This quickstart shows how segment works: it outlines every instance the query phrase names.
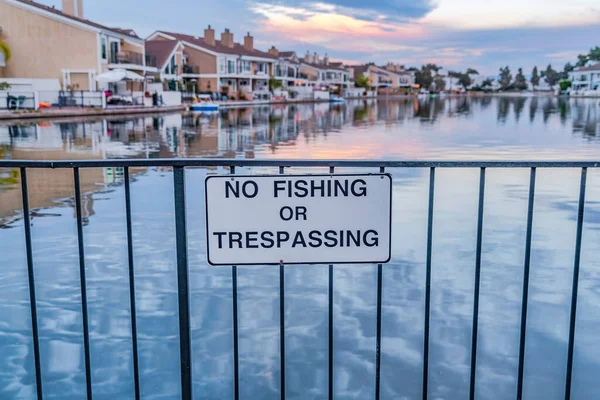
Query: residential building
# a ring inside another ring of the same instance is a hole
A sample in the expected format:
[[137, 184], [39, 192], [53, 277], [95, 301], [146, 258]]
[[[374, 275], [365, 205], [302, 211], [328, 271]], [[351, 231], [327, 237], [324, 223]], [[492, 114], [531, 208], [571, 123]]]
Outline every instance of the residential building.
[[242, 96], [251, 100], [256, 93], [268, 93], [268, 81], [273, 69], [273, 64], [279, 59], [275, 55], [255, 49], [253, 36], [248, 33], [244, 38], [244, 44], [235, 43], [233, 33], [228, 29], [224, 30], [219, 40], [215, 40], [215, 31], [209, 26], [204, 32], [204, 37], [164, 31], [157, 31], [146, 40], [150, 41], [165, 40], [179, 40], [183, 46], [183, 59], [182, 78], [184, 82], [193, 80], [197, 81], [199, 92], [223, 92], [234, 98]]
[[[62, 0], [62, 11], [28, 0], [0, 0], [0, 25], [2, 29], [2, 38], [11, 49], [12, 55], [6, 66], [0, 69], [0, 76], [7, 78], [58, 79], [64, 89], [92, 90], [97, 88], [95, 76], [110, 69], [123, 68], [142, 74], [155, 70], [153, 59], [145, 56], [144, 40], [140, 38], [131, 30], [107, 27], [85, 19], [83, 15], [83, 0]], [[129, 90], [141, 90], [142, 83], [129, 83]]]
[[374, 88], [379, 91], [392, 90], [397, 88], [400, 75], [396, 73], [389, 71], [382, 67], [377, 66], [373, 64], [366, 64], [362, 65], [350, 66], [347, 69], [351, 70], [354, 80], [358, 79], [359, 76], [363, 75], [369, 78], [370, 87]]
[[310, 80], [308, 75], [301, 72], [302, 63], [294, 51], [278, 51], [278, 49], [273, 46], [268, 52], [278, 58], [273, 67], [273, 78], [282, 82], [282, 87], [286, 88], [304, 86], [314, 86], [316, 82], [316, 75], [314, 80]]
[[325, 89], [342, 89], [349, 87], [350, 83], [350, 77], [348, 71], [343, 67], [342, 63], [331, 63], [327, 54], [322, 60], [316, 52], [311, 57], [310, 52], [307, 52], [305, 56], [301, 61], [300, 72], [311, 82], [316, 82], [315, 86]]
[[410, 90], [414, 88], [415, 84], [415, 76], [414, 72], [406, 70], [403, 65], [396, 64], [388, 62], [386, 66], [379, 67], [391, 73], [390, 77], [392, 81], [392, 89], [398, 89], [402, 88], [406, 90]]
[[152, 56], [156, 61], [157, 69], [156, 73], [152, 75], [150, 80], [155, 81], [162, 82], [164, 86], [163, 90], [178, 90], [183, 80], [183, 72], [188, 70], [193, 67], [187, 65], [187, 60], [184, 51], [184, 44], [179, 40], [154, 40], [145, 42], [145, 46], [146, 56]]
[[572, 90], [577, 91], [592, 90], [596, 91], [600, 90], [600, 63], [595, 63], [597, 64], [588, 65], [581, 67], [577, 67], [569, 74], [569, 78], [572, 83]]

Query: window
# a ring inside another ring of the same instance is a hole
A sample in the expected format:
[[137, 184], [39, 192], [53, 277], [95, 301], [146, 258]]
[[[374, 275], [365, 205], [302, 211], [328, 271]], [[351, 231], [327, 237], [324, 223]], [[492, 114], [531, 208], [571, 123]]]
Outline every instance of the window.
[[101, 40], [101, 50], [102, 58], [103, 60], [107, 60], [107, 41], [106, 37], [102, 37]]
[[219, 71], [221, 74], [225, 73], [226, 66], [225, 62], [225, 58], [221, 57], [219, 60]]
[[168, 74], [176, 74], [177, 67], [175, 63], [175, 56], [172, 56], [168, 64], [165, 68], [165, 73]]
[[231, 60], [228, 60], [227, 63], [228, 66], [227, 73], [231, 74], [235, 73], [235, 61]]
[[117, 55], [119, 52], [119, 42], [117, 41], [111, 41], [110, 44], [110, 61], [114, 63], [115, 62], [117, 61]]
[[250, 73], [251, 71], [251, 62], [249, 61], [240, 61], [239, 64], [238, 73]]

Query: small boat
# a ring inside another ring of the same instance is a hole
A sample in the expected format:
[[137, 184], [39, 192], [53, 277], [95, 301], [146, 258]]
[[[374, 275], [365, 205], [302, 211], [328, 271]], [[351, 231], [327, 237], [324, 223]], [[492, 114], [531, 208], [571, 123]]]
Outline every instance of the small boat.
[[189, 107], [191, 111], [202, 112], [214, 112], [219, 110], [219, 104], [212, 101], [211, 97], [208, 95], [198, 95], [196, 100]]
[[347, 101], [343, 98], [338, 96], [333, 96], [330, 98], [330, 102], [335, 103], [344, 103]]
[[219, 111], [219, 105], [218, 103], [210, 102], [203, 102], [199, 103], [195, 103], [189, 106], [191, 111], [204, 112]]

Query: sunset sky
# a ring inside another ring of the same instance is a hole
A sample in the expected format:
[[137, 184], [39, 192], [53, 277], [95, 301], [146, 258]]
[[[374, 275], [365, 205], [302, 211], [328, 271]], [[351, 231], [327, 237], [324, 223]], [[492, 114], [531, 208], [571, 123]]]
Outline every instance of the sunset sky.
[[[372, 61], [378, 63], [392, 61], [417, 67], [426, 62], [436, 62], [448, 69], [462, 69], [473, 67], [485, 74], [496, 74], [500, 65], [508, 65], [514, 69], [522, 66], [528, 75], [534, 65], [545, 66], [549, 63], [560, 70], [567, 61], [574, 62], [578, 53], [587, 53], [590, 47], [600, 45], [600, 0], [323, 0], [319, 1], [291, 0], [270, 1], [266, 0], [176, 0], [169, 2], [162, 0], [84, 0], [85, 18], [108, 25], [134, 29], [139, 35], [145, 37], [157, 29], [169, 30], [202, 36], [204, 28], [210, 23], [217, 31], [217, 39], [224, 28], [230, 28], [239, 42], [248, 30], [255, 36], [255, 46], [265, 50], [273, 44], [281, 50], [295, 50], [300, 56], [309, 51], [329, 54], [333, 59], [356, 63]], [[42, 4], [61, 6], [61, 0], [41, 0]]]

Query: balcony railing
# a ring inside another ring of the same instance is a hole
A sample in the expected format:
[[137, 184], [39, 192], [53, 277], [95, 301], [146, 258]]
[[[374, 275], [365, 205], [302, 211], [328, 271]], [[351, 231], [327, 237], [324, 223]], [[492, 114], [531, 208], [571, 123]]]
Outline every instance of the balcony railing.
[[113, 53], [111, 56], [111, 62], [117, 64], [127, 64], [140, 65], [144, 65], [144, 58], [143, 54], [131, 51], [122, 51], [117, 53]]
[[186, 74], [200, 74], [200, 67], [196, 65], [184, 65], [183, 68], [183, 73]]

